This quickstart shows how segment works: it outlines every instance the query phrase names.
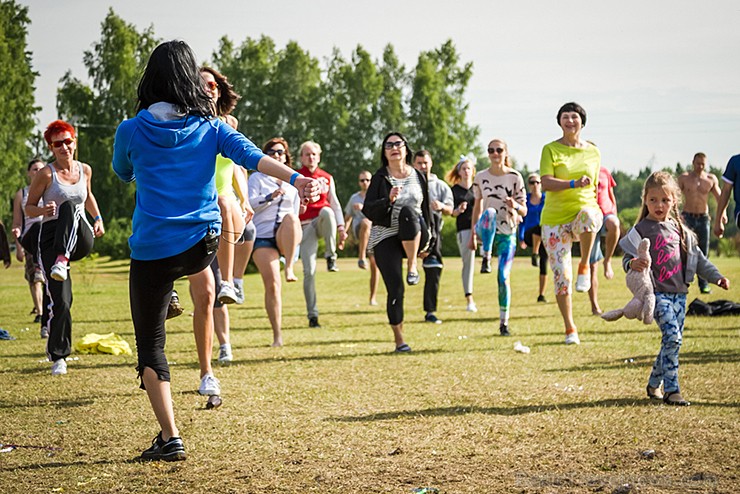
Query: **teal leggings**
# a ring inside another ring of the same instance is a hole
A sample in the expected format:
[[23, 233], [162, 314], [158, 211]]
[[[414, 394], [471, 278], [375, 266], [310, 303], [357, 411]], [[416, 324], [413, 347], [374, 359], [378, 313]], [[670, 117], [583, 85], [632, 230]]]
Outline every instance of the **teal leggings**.
[[485, 253], [490, 253], [494, 248], [498, 259], [498, 295], [500, 310], [508, 312], [511, 304], [511, 295], [510, 278], [513, 261], [516, 250], [516, 234], [510, 234], [496, 233], [496, 213], [494, 209], [490, 208], [483, 212], [476, 226], [476, 231], [481, 240], [482, 248]]

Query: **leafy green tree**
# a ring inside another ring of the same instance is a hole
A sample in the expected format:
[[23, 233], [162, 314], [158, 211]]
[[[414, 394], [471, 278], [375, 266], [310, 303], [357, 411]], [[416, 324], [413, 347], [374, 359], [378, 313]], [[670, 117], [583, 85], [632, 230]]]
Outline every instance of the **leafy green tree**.
[[92, 88], [68, 72], [61, 79], [57, 97], [57, 107], [60, 117], [75, 125], [78, 133], [78, 158], [92, 166], [94, 171], [92, 186], [105, 219], [110, 219], [130, 216], [134, 207], [134, 185], [122, 183], [114, 174], [111, 167], [113, 144], [116, 128], [121, 121], [135, 115], [138, 82], [150, 54], [158, 43], [151, 26], [142, 32], [137, 31], [134, 25], [127, 23], [110, 9], [101, 26], [101, 38], [92, 48], [84, 53], [83, 62], [92, 81]]
[[32, 70], [31, 54], [27, 49], [27, 27], [30, 23], [27, 7], [20, 5], [13, 0], [2, 0], [0, 4], [0, 67], [3, 75], [0, 81], [0, 148], [0, 154], [3, 158], [4, 165], [0, 167], [0, 195], [4, 198], [0, 203], [0, 218], [4, 219], [9, 231], [9, 216], [11, 202], [7, 200], [25, 183], [25, 165], [32, 156], [32, 150], [28, 142], [34, 128], [34, 116], [38, 109], [34, 104], [34, 83], [37, 73]]
[[407, 134], [409, 125], [408, 118], [407, 99], [403, 91], [409, 88], [410, 76], [406, 71], [405, 67], [400, 63], [392, 45], [388, 44], [385, 48], [379, 70], [383, 83], [383, 89], [378, 102], [378, 136], [381, 137], [391, 131], [398, 131]]
[[467, 123], [468, 104], [465, 100], [465, 92], [473, 72], [471, 61], [460, 66], [460, 57], [450, 39], [439, 48], [420, 54], [413, 76], [412, 89], [409, 112], [411, 142], [414, 149], [424, 148], [430, 151], [438, 168], [438, 175], [442, 174], [456, 163], [461, 153], [476, 152], [476, 143], [481, 130], [476, 126], [472, 126]]

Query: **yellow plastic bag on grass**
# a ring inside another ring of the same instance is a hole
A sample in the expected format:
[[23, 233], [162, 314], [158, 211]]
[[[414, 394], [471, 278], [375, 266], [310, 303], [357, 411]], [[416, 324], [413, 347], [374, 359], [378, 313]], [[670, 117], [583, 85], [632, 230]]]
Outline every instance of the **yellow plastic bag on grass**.
[[123, 354], [128, 355], [132, 355], [131, 347], [122, 337], [115, 333], [101, 334], [91, 333], [82, 337], [75, 345], [76, 350], [81, 353], [96, 354], [106, 354], [119, 355]]

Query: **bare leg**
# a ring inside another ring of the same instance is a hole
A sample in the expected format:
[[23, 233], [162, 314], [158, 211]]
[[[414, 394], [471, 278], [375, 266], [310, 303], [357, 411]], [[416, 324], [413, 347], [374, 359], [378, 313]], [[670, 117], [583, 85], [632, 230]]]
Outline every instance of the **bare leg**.
[[222, 281], [233, 283], [234, 257], [235, 244], [241, 235], [244, 228], [244, 221], [236, 206], [236, 202], [232, 198], [225, 196], [218, 196], [218, 203], [221, 211], [222, 225], [222, 229], [221, 240], [217, 254], [219, 265], [221, 269]]
[[394, 335], [395, 344], [397, 348], [405, 343], [403, 336], [403, 323], [400, 323], [396, 325], [390, 325]]
[[215, 308], [213, 310], [214, 330], [220, 345], [230, 344], [230, 336], [229, 332], [230, 326], [230, 319], [227, 305], [222, 305], [221, 307]]
[[253, 250], [254, 241], [247, 241], [240, 244], [235, 245], [234, 254], [234, 261], [233, 278], [242, 278], [246, 271], [247, 266]]
[[369, 255], [370, 265], [370, 305], [378, 305], [377, 300], [377, 291], [379, 283], [380, 276], [379, 275], [379, 270], [374, 255]]
[[409, 273], [418, 273], [417, 266], [417, 257], [420, 245], [421, 231], [411, 240], [403, 240], [402, 245], [407, 257], [407, 269]]
[[605, 278], [609, 280], [613, 278], [614, 274], [611, 262], [612, 257], [619, 239], [620, 231], [620, 223], [618, 217], [615, 215], [610, 215], [605, 219], [606, 231], [605, 260], [604, 258], [604, 270]]
[[532, 251], [535, 255], [539, 252], [539, 248], [541, 243], [541, 236], [539, 235], [533, 234], [532, 237]]
[[260, 248], [254, 251], [253, 258], [255, 263], [262, 277], [265, 290], [265, 309], [273, 331], [273, 347], [279, 347], [283, 346], [283, 342], [281, 328], [282, 304], [281, 297], [281, 284], [279, 254], [276, 250], [269, 248]]
[[366, 253], [372, 224], [369, 219], [364, 218], [361, 223], [358, 230], [358, 243], [359, 241], [358, 249], [359, 253], [358, 256], [358, 260], [362, 261], [366, 259]]
[[590, 255], [595, 239], [596, 232], [584, 232], [579, 235], [581, 254], [578, 269], [578, 274], [584, 274], [589, 272], [589, 267]]
[[566, 294], [564, 295], [556, 295], [556, 300], [564, 322], [566, 332], [574, 331], [577, 329], [573, 319], [572, 310], [572, 303], [571, 294]]
[[39, 282], [30, 285], [30, 290], [34, 306], [36, 310], [36, 314], [42, 314], [43, 310], [42, 306], [43, 300], [43, 294], [44, 284]]
[[147, 395], [162, 432], [162, 439], [167, 442], [171, 437], [175, 437], [179, 436], [179, 431], [175, 425], [173, 405], [172, 403], [170, 383], [159, 379], [155, 371], [149, 367], [145, 367], [142, 372], [142, 380], [146, 389]]
[[276, 240], [278, 248], [285, 259], [285, 274], [286, 282], [296, 282], [298, 279], [294, 272], [295, 253], [302, 239], [302, 230], [300, 221], [296, 215], [290, 214], [284, 217], [282, 222], [276, 233]]
[[191, 295], [193, 299], [194, 307], [193, 327], [200, 368], [200, 378], [212, 372], [211, 361], [214, 328], [213, 307], [215, 299], [215, 286], [213, 274], [209, 266], [202, 271], [194, 275], [189, 276]]
[[590, 265], [591, 283], [591, 287], [588, 292], [591, 305], [592, 315], [601, 315], [603, 311], [601, 309], [598, 302], [598, 262]]

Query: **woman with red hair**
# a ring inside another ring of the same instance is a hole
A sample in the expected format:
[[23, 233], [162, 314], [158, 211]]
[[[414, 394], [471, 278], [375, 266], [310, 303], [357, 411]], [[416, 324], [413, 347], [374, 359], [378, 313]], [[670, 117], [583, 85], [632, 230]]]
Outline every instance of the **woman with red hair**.
[[[71, 352], [71, 317], [72, 293], [69, 275], [69, 263], [83, 258], [92, 250], [94, 238], [102, 236], [105, 232], [98, 204], [91, 190], [92, 170], [90, 166], [75, 160], [76, 141], [75, 130], [68, 122], [57, 120], [48, 125], [44, 137], [54, 157], [54, 161], [37, 172], [29, 188], [25, 211], [28, 216], [42, 216], [38, 248], [38, 260], [47, 280], [43, 306], [42, 327], [48, 329], [47, 354], [52, 364], [52, 375], [67, 374], [66, 358]], [[84, 214], [86, 209], [94, 219], [92, 227]], [[43, 205], [38, 207], [39, 199], [43, 199]]]

